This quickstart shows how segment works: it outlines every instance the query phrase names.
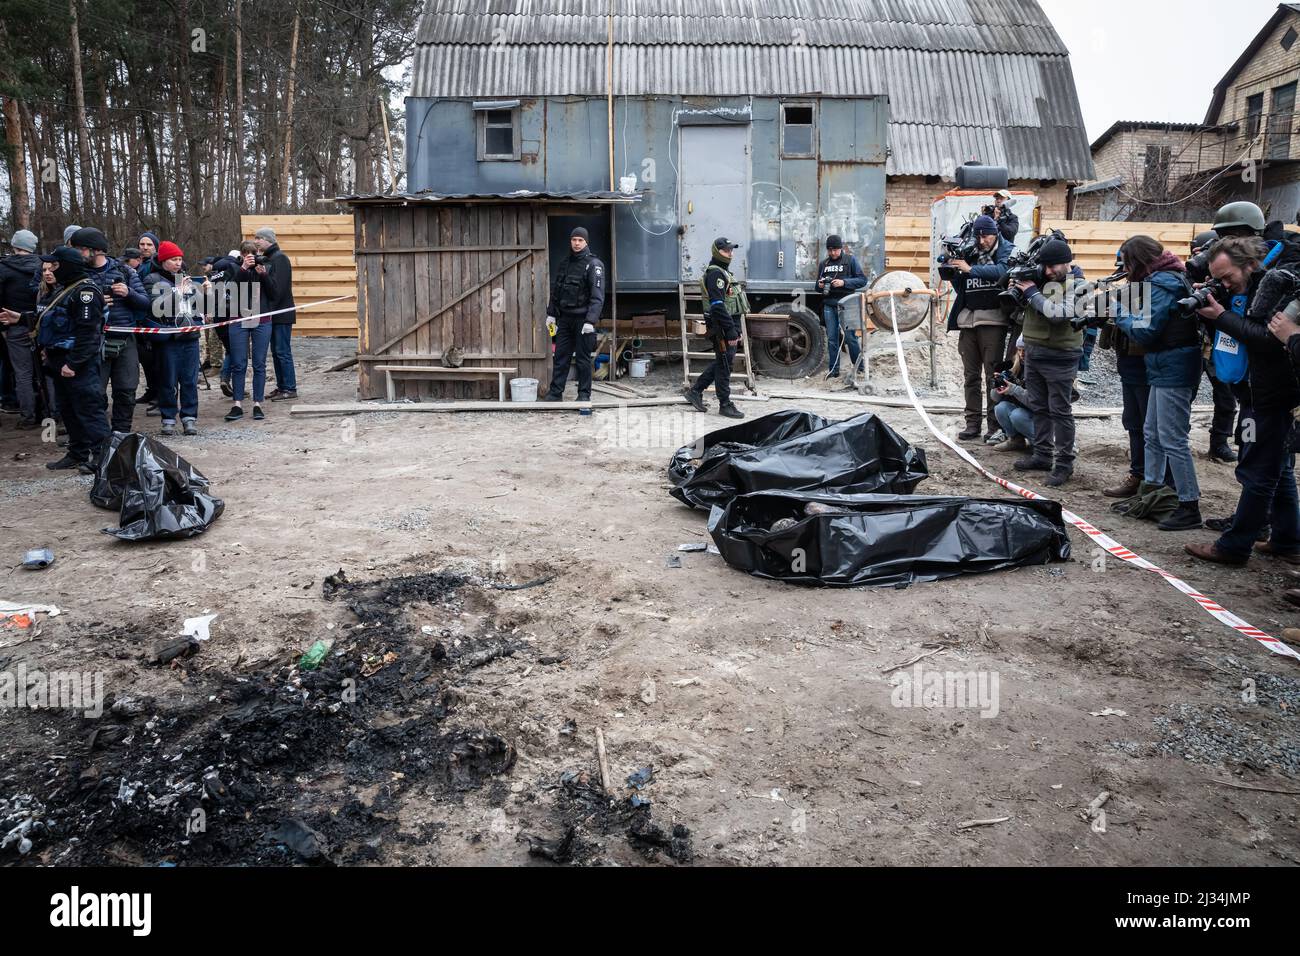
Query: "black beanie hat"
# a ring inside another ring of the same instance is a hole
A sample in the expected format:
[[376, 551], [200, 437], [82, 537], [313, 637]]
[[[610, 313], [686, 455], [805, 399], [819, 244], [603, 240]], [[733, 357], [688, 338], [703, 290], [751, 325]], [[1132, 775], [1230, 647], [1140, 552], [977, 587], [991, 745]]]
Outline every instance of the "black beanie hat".
[[1072, 250], [1065, 241], [1058, 239], [1051, 239], [1043, 245], [1039, 257], [1040, 264], [1047, 266], [1071, 263], [1074, 258]]
[[581, 238], [589, 241], [589, 237], [588, 230], [584, 227], [575, 227], [570, 234], [570, 239], [577, 238]]

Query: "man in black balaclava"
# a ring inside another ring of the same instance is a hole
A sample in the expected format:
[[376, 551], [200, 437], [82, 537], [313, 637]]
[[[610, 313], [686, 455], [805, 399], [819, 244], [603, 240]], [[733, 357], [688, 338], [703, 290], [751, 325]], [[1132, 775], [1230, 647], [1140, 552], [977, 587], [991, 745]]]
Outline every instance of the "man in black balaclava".
[[[18, 319], [37, 330], [36, 341], [45, 367], [53, 379], [57, 401], [68, 433], [67, 454], [59, 461], [47, 463], [47, 468], [54, 470], [77, 469], [92, 474], [109, 436], [105, 392], [101, 376], [100, 359], [106, 311], [103, 295], [88, 275], [82, 253], [68, 246], [59, 246], [52, 254], [40, 257], [43, 262], [54, 263], [57, 289], [38, 316], [33, 312], [20, 315]], [[4, 321], [12, 321], [15, 314], [6, 310], [3, 314]]]

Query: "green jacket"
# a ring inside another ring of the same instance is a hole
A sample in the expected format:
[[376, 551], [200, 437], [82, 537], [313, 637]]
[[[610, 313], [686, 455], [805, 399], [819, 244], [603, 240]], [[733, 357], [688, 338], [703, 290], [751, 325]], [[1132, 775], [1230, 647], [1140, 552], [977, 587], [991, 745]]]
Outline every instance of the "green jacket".
[[1087, 314], [1092, 310], [1092, 297], [1087, 295], [1076, 297], [1077, 287], [1081, 280], [1072, 274], [1062, 283], [1063, 293], [1049, 299], [1036, 287], [1028, 290], [1028, 305], [1024, 313], [1023, 336], [1027, 343], [1059, 350], [1081, 349], [1084, 341], [1084, 330], [1072, 328], [1070, 319]]

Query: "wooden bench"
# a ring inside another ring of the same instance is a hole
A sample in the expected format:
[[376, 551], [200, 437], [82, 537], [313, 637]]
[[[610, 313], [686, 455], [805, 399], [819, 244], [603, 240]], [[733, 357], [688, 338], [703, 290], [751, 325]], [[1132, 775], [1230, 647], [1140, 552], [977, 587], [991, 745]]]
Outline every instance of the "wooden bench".
[[396, 400], [394, 382], [394, 375], [405, 375], [433, 380], [444, 379], [484, 379], [497, 378], [499, 387], [499, 401], [504, 402], [506, 398], [506, 377], [517, 373], [517, 367], [469, 367], [451, 368], [436, 366], [390, 365], [376, 365], [373, 371], [385, 373], [387, 399], [390, 403]]

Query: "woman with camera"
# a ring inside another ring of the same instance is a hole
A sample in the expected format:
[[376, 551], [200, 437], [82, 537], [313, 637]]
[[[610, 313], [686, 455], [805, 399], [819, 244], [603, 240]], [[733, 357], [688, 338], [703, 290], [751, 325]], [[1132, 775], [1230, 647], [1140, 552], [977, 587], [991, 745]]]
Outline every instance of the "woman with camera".
[[[225, 421], [237, 421], [243, 418], [244, 412], [242, 406], [245, 395], [245, 383], [251, 345], [253, 373], [252, 379], [253, 419], [258, 422], [264, 419], [263, 405], [266, 377], [266, 359], [272, 336], [272, 324], [270, 320], [252, 319], [245, 323], [237, 323], [229, 326], [230, 385], [232, 390], [233, 402], [231, 410], [225, 417]], [[252, 240], [245, 240], [240, 247], [240, 268], [233, 282], [233, 296], [242, 315], [254, 315], [260, 312], [260, 286], [254, 270], [257, 264], [257, 246]]]
[[[1199, 488], [1189, 443], [1191, 407], [1201, 376], [1200, 342], [1197, 316], [1177, 305], [1189, 288], [1183, 261], [1149, 236], [1139, 235], [1127, 240], [1121, 252], [1128, 277], [1130, 294], [1119, 308], [1115, 326], [1131, 341], [1142, 348], [1149, 393], [1144, 429], [1144, 480], [1135, 493], [1143, 495], [1164, 485], [1167, 468], [1172, 475], [1179, 502], [1177, 509], [1157, 525], [1162, 531], [1187, 530], [1201, 527]], [[1141, 312], [1134, 308], [1140, 302]]]
[[[174, 435], [178, 411], [184, 435], [197, 435], [198, 393], [197, 386], [200, 358], [199, 331], [179, 333], [164, 333], [157, 336], [156, 348], [160, 355], [159, 409], [162, 421], [161, 435]], [[150, 272], [142, 280], [151, 299], [153, 316], [164, 327], [180, 327], [201, 324], [202, 318], [194, 308], [195, 285], [183, 269], [183, 252], [174, 242], [164, 241], [158, 247], [157, 257], [160, 267]]]

